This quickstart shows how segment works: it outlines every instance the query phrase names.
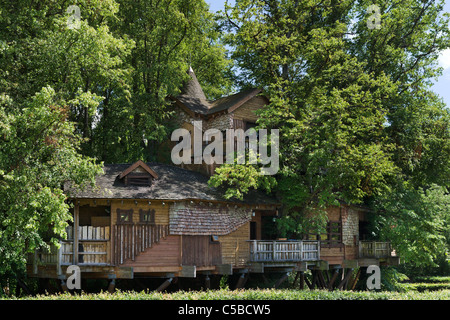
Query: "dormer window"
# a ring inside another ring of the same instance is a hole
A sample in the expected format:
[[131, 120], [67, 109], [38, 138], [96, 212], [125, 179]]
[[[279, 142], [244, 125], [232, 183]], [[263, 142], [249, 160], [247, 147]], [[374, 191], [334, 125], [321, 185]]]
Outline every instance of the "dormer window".
[[151, 185], [152, 177], [148, 174], [130, 174], [125, 177], [125, 183], [126, 185], [137, 186], [149, 186]]
[[158, 178], [157, 174], [146, 164], [143, 161], [139, 160], [125, 170], [119, 175], [119, 179], [122, 179], [126, 186], [151, 186], [153, 180]]

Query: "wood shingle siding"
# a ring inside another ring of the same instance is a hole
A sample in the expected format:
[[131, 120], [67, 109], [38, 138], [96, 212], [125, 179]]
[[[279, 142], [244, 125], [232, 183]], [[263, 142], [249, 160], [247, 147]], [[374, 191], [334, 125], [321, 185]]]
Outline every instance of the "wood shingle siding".
[[234, 231], [244, 224], [248, 223], [251, 219], [252, 210], [248, 208], [242, 207], [235, 208], [234, 206], [229, 207], [223, 206], [219, 207], [207, 204], [201, 205], [198, 204], [190, 205], [183, 203], [177, 203], [170, 207], [170, 233], [181, 235], [225, 235]]

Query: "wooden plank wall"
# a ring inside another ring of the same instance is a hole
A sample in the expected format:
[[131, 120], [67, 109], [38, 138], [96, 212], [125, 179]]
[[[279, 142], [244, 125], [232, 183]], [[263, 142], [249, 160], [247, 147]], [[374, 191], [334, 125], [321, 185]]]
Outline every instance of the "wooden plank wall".
[[251, 99], [238, 108], [234, 111], [233, 112], [233, 119], [243, 120], [253, 122], [257, 122], [255, 121], [259, 118], [258, 117], [255, 112], [257, 110], [264, 106], [267, 102], [267, 100], [263, 97], [259, 96]]
[[[148, 210], [150, 209], [155, 210], [155, 224], [160, 225], [169, 225], [169, 203], [162, 204], [162, 201], [134, 200], [125, 199], [123, 200], [115, 200], [111, 200], [111, 225], [112, 231], [117, 222], [117, 209], [121, 209], [126, 210], [133, 209], [133, 222], [135, 223], [139, 222], [140, 217], [139, 210]], [[167, 257], [167, 263], [179, 263], [180, 257], [180, 249], [174, 241], [166, 241], [162, 239], [154, 248], [149, 248], [135, 257], [135, 261], [130, 260], [123, 264], [123, 266], [131, 266], [135, 265], [141, 267], [145, 265], [149, 267], [156, 267], [155, 262], [159, 267]], [[116, 248], [113, 237], [112, 239], [111, 248]], [[113, 261], [117, 259], [114, 256], [114, 252], [112, 252], [113, 257]], [[165, 256], [164, 250], [168, 252], [168, 256]], [[169, 246], [174, 244], [174, 247]], [[174, 257], [175, 250], [176, 252]]]
[[211, 242], [211, 236], [204, 236], [201, 235], [197, 236], [182, 236], [182, 264], [190, 266], [194, 265], [198, 267], [208, 266], [212, 266], [217, 265], [222, 263], [221, 254], [221, 244], [218, 242]]
[[152, 209], [155, 210], [155, 224], [164, 225], [169, 225], [169, 204], [166, 202], [164, 206], [161, 201], [151, 201], [143, 200], [136, 200], [111, 200], [111, 211], [112, 217], [111, 221], [113, 225], [117, 223], [117, 209], [122, 209], [126, 210], [133, 209], [133, 222], [139, 222], [139, 209], [146, 210]]
[[114, 240], [116, 244], [114, 247], [114, 264], [117, 265], [123, 264], [126, 260], [130, 259], [134, 261], [136, 257], [143, 253], [147, 249], [156, 246], [160, 241], [168, 236], [169, 230], [168, 225], [137, 224], [118, 224], [114, 226]]
[[221, 242], [222, 250], [222, 264], [231, 264], [234, 266], [242, 266], [246, 265], [250, 258], [249, 245], [250, 233], [250, 221], [237, 229], [233, 232], [227, 235], [223, 236], [219, 236], [219, 241]]
[[121, 266], [133, 267], [135, 272], [155, 272], [162, 271], [168, 268], [174, 269], [179, 268], [181, 261], [181, 236], [168, 236], [164, 239], [161, 239], [157, 245], [147, 249], [139, 255], [135, 257], [135, 261], [128, 260]]

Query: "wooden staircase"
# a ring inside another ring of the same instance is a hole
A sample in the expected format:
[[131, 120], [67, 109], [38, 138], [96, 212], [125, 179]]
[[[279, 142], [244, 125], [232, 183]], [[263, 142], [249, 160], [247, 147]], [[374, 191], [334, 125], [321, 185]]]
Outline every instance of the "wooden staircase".
[[147, 249], [158, 243], [161, 239], [165, 239], [169, 233], [169, 225], [143, 224], [116, 224], [113, 229], [114, 246], [113, 255], [113, 263], [116, 265], [124, 264], [125, 261], [130, 259], [134, 261], [136, 257]]

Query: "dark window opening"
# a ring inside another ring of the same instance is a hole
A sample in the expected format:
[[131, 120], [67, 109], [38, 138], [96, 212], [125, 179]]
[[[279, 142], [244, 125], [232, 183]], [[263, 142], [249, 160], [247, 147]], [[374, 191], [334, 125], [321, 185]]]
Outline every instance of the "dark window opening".
[[133, 210], [131, 209], [129, 210], [117, 209], [117, 223], [120, 224], [129, 224], [133, 223]]
[[329, 221], [326, 226], [326, 233], [319, 234], [315, 233], [310, 233], [305, 235], [304, 240], [320, 240], [321, 246], [336, 247], [342, 246], [342, 225], [341, 221]]
[[250, 223], [250, 240], [257, 240], [257, 235], [256, 237], [257, 231], [257, 223], [253, 221], [251, 222]]
[[140, 209], [140, 223], [151, 224], [155, 224], [155, 209], [145, 210]]

